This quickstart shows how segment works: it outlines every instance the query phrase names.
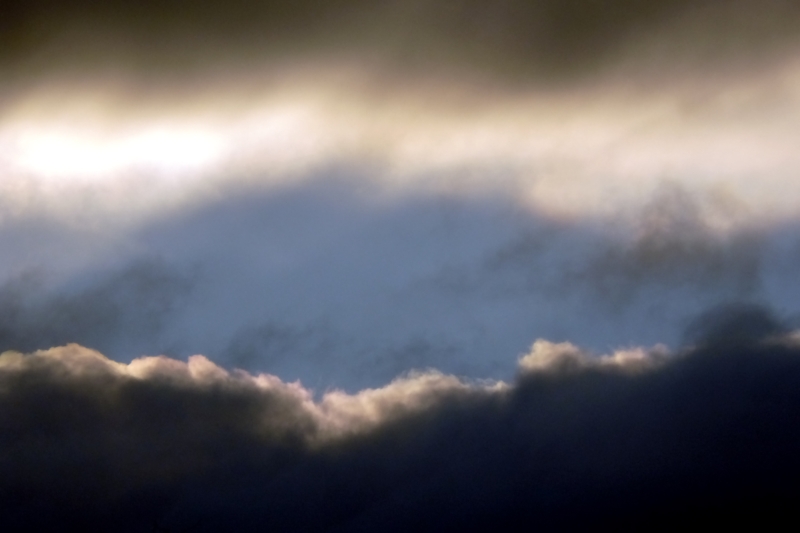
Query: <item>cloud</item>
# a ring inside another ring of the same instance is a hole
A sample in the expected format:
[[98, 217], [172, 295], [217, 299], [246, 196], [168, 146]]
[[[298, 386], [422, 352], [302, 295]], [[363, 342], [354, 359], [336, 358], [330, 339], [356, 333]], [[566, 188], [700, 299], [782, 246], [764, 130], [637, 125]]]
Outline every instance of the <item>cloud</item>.
[[533, 344], [530, 353], [520, 357], [518, 364], [523, 373], [552, 373], [561, 374], [567, 372], [581, 372], [590, 369], [612, 368], [616, 370], [637, 371], [655, 367], [665, 362], [670, 354], [666, 346], [662, 345], [657, 345], [648, 350], [639, 347], [615, 351], [611, 354], [596, 356], [589, 353], [568, 342], [554, 343], [540, 339]]
[[[611, 308], [625, 307], [650, 289], [668, 287], [674, 292], [686, 288], [696, 292], [727, 294], [739, 299], [745, 299], [759, 293], [770, 232], [754, 224], [735, 229], [718, 227], [715, 206], [704, 205], [692, 192], [677, 184], [664, 182], [635, 213], [623, 215], [605, 221], [605, 227], [593, 228], [589, 226], [551, 223], [533, 227], [503, 245], [485, 262], [483, 275], [489, 278], [520, 278], [516, 289], [547, 290], [547, 285], [555, 294], [583, 290], [596, 293], [596, 298]], [[556, 267], [557, 249], [572, 248], [575, 257]]]
[[799, 11], [789, 3], [777, 1], [741, 1], [722, 4], [712, 1], [661, 0], [644, 4], [628, 0], [598, 3], [585, 0], [501, 0], [490, 5], [474, 0], [456, 2], [370, 2], [343, 0], [319, 4], [311, 1], [223, 2], [208, 0], [197, 2], [189, 13], [179, 0], [136, 5], [114, 0], [97, 6], [82, 0], [59, 2], [43, 0], [35, 3], [16, 1], [6, 3], [0, 45], [2, 63], [26, 74], [43, 69], [84, 69], [117, 63], [117, 70], [149, 71], [179, 81], [181, 74], [268, 61], [308, 58], [319, 60], [346, 58], [398, 67], [431, 69], [448, 67], [452, 70], [477, 68], [512, 79], [561, 80], [592, 73], [628, 55], [662, 64], [696, 62], [710, 67], [721, 59], [738, 63], [767, 49], [771, 53], [794, 41]]
[[360, 83], [358, 75], [317, 72], [280, 76], [278, 80], [226, 85], [205, 84], [153, 94], [88, 78], [72, 87], [53, 82], [13, 97], [0, 120], [0, 168], [6, 176], [1, 185], [4, 222], [19, 214], [45, 214], [69, 221], [120, 225], [186, 209], [243, 189], [274, 191], [328, 177], [346, 177], [381, 199], [405, 195], [502, 196], [513, 198], [517, 206], [563, 220], [610, 219], [642, 210], [669, 183], [689, 196], [715, 232], [794, 219], [797, 211], [795, 170], [800, 160], [796, 152], [800, 89], [797, 64], [788, 63], [742, 79], [685, 82], [675, 79], [642, 90], [615, 82], [594, 84], [572, 91], [491, 91], [470, 83], [396, 83], [381, 89]]
[[404, 375], [386, 386], [351, 394], [330, 390], [317, 399], [299, 383], [287, 383], [274, 376], [224, 370], [201, 355], [184, 362], [159, 356], [119, 364], [77, 344], [26, 354], [8, 352], [0, 356], [0, 503], [9, 530], [57, 525], [123, 531], [153, 528], [207, 532], [230, 526], [245, 531], [268, 528], [314, 531], [498, 526], [513, 529], [534, 524], [545, 530], [594, 526], [638, 527], [644, 524], [674, 525], [694, 515], [721, 520], [787, 513], [800, 467], [795, 454], [800, 438], [794, 422], [800, 413], [800, 357], [793, 333], [755, 337], [745, 345], [719, 342], [739, 329], [737, 320], [714, 319], [716, 332], [703, 342], [669, 355], [661, 348], [624, 350], [608, 356], [592, 356], [570, 344], [538, 341], [520, 363], [520, 372], [513, 383], [466, 381], [434, 371]]
[[29, 351], [66, 343], [75, 342], [113, 351], [118, 357], [142, 346], [141, 338], [155, 339], [165, 327], [167, 321], [183, 304], [193, 285], [192, 275], [176, 272], [161, 261], [138, 259], [119, 270], [92, 276], [87, 280], [75, 280], [72, 287], [48, 287], [47, 271], [30, 270], [5, 282], [0, 288], [0, 350], [14, 350]]
[[732, 347], [751, 344], [773, 337], [782, 338], [786, 341], [792, 338], [788, 325], [766, 306], [762, 304], [735, 302], [729, 302], [717, 306], [706, 311], [695, 318], [686, 330], [685, 335], [685, 342], [696, 344], [703, 344], [722, 345]]
[[764, 247], [768, 245], [769, 239], [756, 224], [737, 231], [721, 231], [714, 225], [715, 209], [711, 206], [702, 206], [694, 194], [675, 184], [665, 184], [656, 191], [621, 237], [598, 240], [586, 262], [565, 274], [566, 284], [585, 284], [612, 308], [628, 304], [649, 287], [688, 289], [696, 294], [700, 292], [726, 294], [732, 299], [745, 300], [759, 293], [764, 275], [765, 259]]
[[798, 473], [798, 323], [787, 318], [797, 311], [798, 121], [800, 114], [800, 8], [781, 0], [660, 0], [349, 1], [122, 1], [5, 1], [0, 32], [0, 353], [0, 396], [0, 515], [6, 530], [74, 528], [120, 531], [518, 529], [648, 528], [683, 523], [698, 510], [712, 517], [766, 516], [793, 507]]

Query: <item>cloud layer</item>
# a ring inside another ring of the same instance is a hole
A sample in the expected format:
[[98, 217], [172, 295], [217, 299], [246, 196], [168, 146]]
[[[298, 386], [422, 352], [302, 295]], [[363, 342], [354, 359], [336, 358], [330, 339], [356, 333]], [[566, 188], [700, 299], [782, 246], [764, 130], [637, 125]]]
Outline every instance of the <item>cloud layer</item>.
[[199, 2], [188, 11], [180, 1], [150, 2], [132, 7], [119, 1], [98, 7], [74, 0], [67, 2], [9, 3], [0, 66], [0, 224], [31, 213], [107, 227], [129, 224], [219, 199], [241, 189], [270, 190], [315, 180], [335, 169], [383, 196], [445, 193], [456, 198], [507, 195], [521, 207], [559, 219], [633, 219], [667, 183], [687, 192], [704, 223], [718, 232], [778, 224], [796, 218], [800, 68], [798, 63], [800, 11], [788, 2], [662, 0], [644, 5], [626, 0], [599, 3], [581, 0], [476, 2], [333, 2], [323, 7], [306, 2]]
[[[124, 366], [76, 344], [25, 355], [9, 351], [0, 357], [1, 495], [4, 522], [12, 528], [80, 526], [88, 529], [213, 531], [233, 527], [239, 530], [287, 529], [355, 531], [381, 529], [484, 527], [560, 529], [565, 527], [612, 526], [627, 528], [680, 523], [694, 513], [717, 520], [788, 512], [800, 466], [795, 453], [800, 437], [794, 425], [800, 406], [795, 384], [800, 376], [800, 357], [796, 337], [762, 309], [729, 309], [701, 322], [695, 344], [671, 355], [662, 348], [629, 350], [598, 358], [566, 343], [537, 342], [520, 363], [518, 375], [512, 384], [469, 382], [435, 372], [409, 374], [383, 387], [351, 394], [331, 390], [317, 399], [305, 387], [270, 376], [225, 371], [200, 355], [183, 362], [163, 357], [140, 358]], [[740, 321], [754, 319], [768, 326], [742, 334]]]
[[616, 0], [600, 3], [584, 0], [504, 0], [487, 4], [473, 0], [450, 2], [336, 0], [323, 5], [311, 1], [223, 2], [209, 0], [193, 3], [191, 10], [180, 0], [141, 3], [133, 6], [117, 0], [98, 6], [83, 0], [60, 2], [42, 0], [35, 2], [8, 1], [3, 24], [2, 65], [29, 73], [38, 69], [89, 69], [115, 62], [118, 69], [190, 73], [210, 67], [222, 68], [265, 61], [348, 58], [375, 63], [396, 71], [400, 67], [452, 69], [476, 68], [512, 79], [564, 80], [591, 74], [629, 55], [641, 62], [659, 62], [668, 69], [692, 61], [697, 66], [714, 67], [721, 62], [750, 64], [796, 43], [797, 9], [791, 2], [741, 0], [733, 2], [661, 0], [644, 4], [629, 0]]

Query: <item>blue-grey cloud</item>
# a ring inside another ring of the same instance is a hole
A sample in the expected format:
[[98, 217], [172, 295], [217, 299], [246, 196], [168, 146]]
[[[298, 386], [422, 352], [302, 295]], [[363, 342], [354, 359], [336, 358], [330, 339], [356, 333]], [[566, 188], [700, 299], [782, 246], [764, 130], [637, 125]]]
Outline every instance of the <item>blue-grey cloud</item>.
[[29, 351], [75, 342], [107, 351], [128, 353], [153, 346], [153, 342], [165, 328], [170, 316], [178, 310], [192, 287], [192, 277], [180, 275], [158, 261], [136, 260], [120, 271], [104, 272], [87, 280], [75, 280], [71, 286], [56, 288], [48, 287], [46, 272], [33, 270], [7, 280], [0, 288], [0, 352], [11, 349]]

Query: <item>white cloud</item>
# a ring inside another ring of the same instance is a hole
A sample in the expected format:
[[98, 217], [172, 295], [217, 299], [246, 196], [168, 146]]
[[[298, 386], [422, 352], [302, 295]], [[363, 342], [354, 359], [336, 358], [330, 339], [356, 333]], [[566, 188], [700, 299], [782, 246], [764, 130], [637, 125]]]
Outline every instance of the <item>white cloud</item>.
[[[572, 217], [619, 216], [640, 209], [665, 180], [686, 188], [705, 205], [710, 225], [719, 230], [794, 217], [797, 211], [798, 134], [795, 125], [800, 113], [800, 66], [786, 61], [754, 78], [682, 82], [642, 91], [611, 81], [591, 88], [561, 93], [495, 94], [476, 90], [459, 104], [450, 104], [447, 86], [383, 88], [382, 99], [321, 73], [287, 76], [288, 82], [260, 88], [237, 88], [235, 82], [215, 92], [163, 96], [147, 102], [124, 94], [63, 90], [59, 100], [40, 92], [12, 106], [0, 121], [0, 167], [5, 177], [1, 188], [7, 201], [21, 201], [20, 181], [33, 180], [43, 198], [59, 198], [51, 202], [112, 212], [170, 208], [239, 183], [263, 188], [307, 178], [316, 169], [343, 164], [368, 169], [360, 177], [391, 191], [431, 192], [460, 195], [507, 194], [522, 204], [553, 215]], [[94, 191], [91, 201], [77, 202], [69, 190]], [[48, 204], [41, 198], [28, 207]]]
[[556, 343], [541, 339], [537, 339], [533, 344], [530, 352], [519, 358], [518, 365], [523, 372], [559, 372], [569, 370], [581, 370], [589, 368], [609, 368], [629, 372], [654, 368], [666, 361], [671, 355], [667, 347], [659, 344], [649, 348], [635, 347], [616, 350], [609, 354], [594, 355], [568, 342]]
[[259, 397], [266, 403], [277, 397], [292, 406], [288, 420], [264, 420], [269, 426], [295, 423], [294, 419], [315, 421], [315, 429], [307, 435], [311, 442], [321, 442], [370, 430], [388, 421], [434, 407], [444, 399], [460, 395], [501, 393], [509, 388], [508, 384], [498, 381], [466, 382], [454, 376], [443, 374], [437, 371], [412, 372], [381, 388], [367, 389], [351, 394], [338, 390], [326, 392], [318, 402], [314, 402], [314, 393], [297, 382], [287, 383], [275, 376], [267, 374], [251, 374], [242, 370], [227, 371], [200, 354], [192, 356], [185, 362], [162, 356], [152, 356], [137, 358], [127, 364], [112, 361], [97, 351], [73, 344], [25, 354], [11, 351], [0, 354], [0, 374], [10, 375], [37, 369], [53, 372], [57, 380], [86, 379], [131, 379], [149, 381], [172, 387], [185, 388], [238, 390]]

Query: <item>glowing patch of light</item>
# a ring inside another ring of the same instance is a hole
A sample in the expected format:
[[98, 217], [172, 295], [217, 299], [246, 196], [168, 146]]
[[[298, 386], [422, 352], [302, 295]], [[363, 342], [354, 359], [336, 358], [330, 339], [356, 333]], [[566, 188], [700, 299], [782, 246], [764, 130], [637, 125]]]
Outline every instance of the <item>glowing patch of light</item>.
[[211, 132], [198, 129], [179, 128], [164, 126], [151, 126], [134, 131], [105, 133], [98, 129], [72, 127], [29, 127], [15, 133], [12, 139], [6, 142], [13, 154], [11, 164], [17, 172], [29, 174], [48, 179], [62, 181], [72, 179], [97, 180], [134, 172], [147, 172], [163, 174], [195, 173], [214, 164], [222, 157], [224, 150], [222, 139]]
[[[611, 86], [562, 95], [530, 94], [498, 101], [476, 93], [473, 106], [452, 108], [430, 104], [440, 101], [398, 91], [376, 101], [317, 81], [242, 96], [235, 92], [186, 97], [186, 101], [146, 105], [122, 98], [81, 107], [81, 95], [51, 104], [35, 99], [0, 120], [0, 199], [26, 210], [49, 202], [65, 204], [66, 184], [103, 181], [108, 187], [73, 188], [89, 194], [70, 205], [132, 210], [179, 205], [235, 181], [264, 188], [326, 174], [315, 170], [341, 164], [369, 171], [353, 173], [360, 180], [374, 180], [385, 190], [461, 195], [508, 194], [522, 205], [554, 217], [637, 217], [666, 183], [686, 191], [709, 227], [722, 232], [746, 224], [796, 218], [800, 208], [800, 157], [796, 148], [800, 140], [796, 125], [800, 116], [800, 64], [792, 64], [767, 76], [707, 87], [669, 87], [646, 94]], [[42, 180], [60, 186], [40, 187]]]

